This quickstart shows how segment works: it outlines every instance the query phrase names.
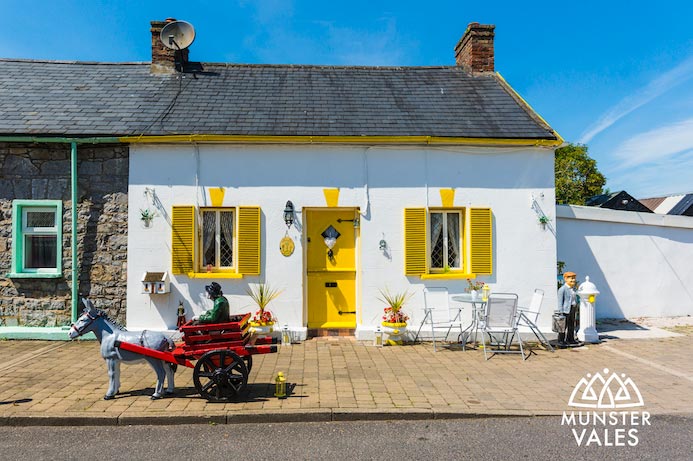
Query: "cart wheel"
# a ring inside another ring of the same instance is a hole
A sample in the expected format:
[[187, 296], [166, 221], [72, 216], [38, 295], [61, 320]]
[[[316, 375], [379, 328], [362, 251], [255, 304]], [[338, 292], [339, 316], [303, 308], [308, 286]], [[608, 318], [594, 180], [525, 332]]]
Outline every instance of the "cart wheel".
[[248, 372], [249, 373], [251, 372], [253, 364], [253, 360], [251, 355], [246, 355], [248, 356], [244, 356], [243, 359], [245, 362]]
[[246, 365], [242, 358], [232, 351], [223, 349], [206, 352], [196, 363], [193, 374], [193, 381], [196, 389], [200, 395], [210, 401], [226, 401], [241, 393], [246, 387], [249, 373]]

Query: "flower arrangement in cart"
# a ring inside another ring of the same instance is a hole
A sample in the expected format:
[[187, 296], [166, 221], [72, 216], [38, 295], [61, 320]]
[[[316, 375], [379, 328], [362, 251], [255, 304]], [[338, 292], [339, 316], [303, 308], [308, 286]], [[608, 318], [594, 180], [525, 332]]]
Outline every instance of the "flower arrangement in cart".
[[275, 299], [281, 294], [281, 291], [276, 289], [265, 283], [261, 283], [254, 286], [250, 286], [245, 290], [259, 309], [255, 313], [250, 322], [251, 327], [258, 329], [259, 328], [269, 330], [266, 332], [271, 332], [276, 319], [273, 313], [267, 309], [268, 304]]

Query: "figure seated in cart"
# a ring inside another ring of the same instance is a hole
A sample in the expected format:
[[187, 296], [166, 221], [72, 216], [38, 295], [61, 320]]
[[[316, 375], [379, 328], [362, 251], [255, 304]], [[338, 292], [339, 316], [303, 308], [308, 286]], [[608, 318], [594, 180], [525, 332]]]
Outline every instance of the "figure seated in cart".
[[205, 289], [210, 299], [213, 300], [214, 304], [213, 308], [193, 317], [192, 320], [198, 324], [224, 323], [229, 322], [229, 305], [228, 300], [224, 297], [220, 284], [213, 282], [209, 285], [205, 286]]

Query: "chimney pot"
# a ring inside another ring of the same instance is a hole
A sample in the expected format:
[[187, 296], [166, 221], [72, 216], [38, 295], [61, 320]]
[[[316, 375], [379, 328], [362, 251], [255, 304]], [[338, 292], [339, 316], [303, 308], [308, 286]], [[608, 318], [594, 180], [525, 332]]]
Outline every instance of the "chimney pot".
[[471, 22], [468, 26], [465, 32], [455, 48], [455, 54], [456, 64], [473, 73], [494, 72], [494, 34], [495, 25], [483, 25], [476, 22]]

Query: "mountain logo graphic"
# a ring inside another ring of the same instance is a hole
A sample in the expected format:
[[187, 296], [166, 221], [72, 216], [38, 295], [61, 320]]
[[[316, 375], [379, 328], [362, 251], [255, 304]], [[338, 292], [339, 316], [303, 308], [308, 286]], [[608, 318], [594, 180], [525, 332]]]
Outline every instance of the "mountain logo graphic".
[[589, 373], [578, 382], [571, 394], [568, 405], [574, 407], [604, 409], [613, 409], [630, 408], [644, 406], [644, 402], [640, 392], [632, 379], [624, 374], [619, 375], [613, 371], [609, 376], [609, 369], [605, 368], [602, 373], [597, 372], [593, 376]]

